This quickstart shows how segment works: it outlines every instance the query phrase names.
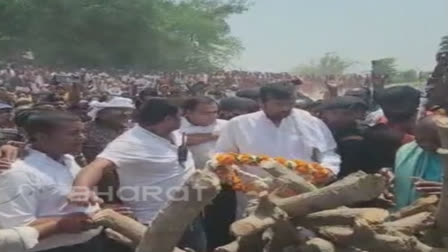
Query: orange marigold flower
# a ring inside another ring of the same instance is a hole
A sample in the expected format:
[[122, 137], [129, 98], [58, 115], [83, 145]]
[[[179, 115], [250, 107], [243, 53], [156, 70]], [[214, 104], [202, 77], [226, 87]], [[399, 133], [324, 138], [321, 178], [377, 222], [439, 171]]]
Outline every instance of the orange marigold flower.
[[325, 169], [322, 169], [316, 170], [314, 174], [313, 174], [314, 176], [319, 178], [328, 177], [330, 173], [329, 170], [324, 168]]
[[304, 165], [300, 165], [299, 167], [299, 165], [294, 169], [298, 172], [302, 174], [309, 174], [311, 170], [310, 168], [312, 168], [309, 165], [305, 164]]
[[238, 155], [237, 159], [239, 163], [244, 164], [242, 165], [247, 165], [254, 164], [255, 162], [254, 158], [250, 155], [246, 154], [240, 154], [242, 155]]
[[218, 155], [217, 155], [216, 159], [219, 165], [225, 165], [223, 166], [231, 165], [235, 164], [236, 160], [234, 155], [228, 154], [220, 154]]
[[273, 159], [275, 160], [282, 165], [284, 165], [285, 167], [287, 160], [284, 158], [280, 157], [277, 157]]
[[265, 155], [260, 155], [256, 157], [258, 163], [259, 162], [266, 161], [271, 159], [269, 156]]
[[301, 160], [293, 160], [299, 168], [299, 166], [303, 166], [308, 165], [308, 163]]

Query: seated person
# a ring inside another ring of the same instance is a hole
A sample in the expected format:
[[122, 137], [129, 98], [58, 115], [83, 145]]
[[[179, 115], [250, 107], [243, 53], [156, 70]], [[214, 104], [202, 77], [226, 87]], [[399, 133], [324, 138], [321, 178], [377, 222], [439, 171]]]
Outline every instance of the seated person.
[[426, 117], [419, 121], [415, 130], [415, 134], [416, 140], [401, 147], [398, 151], [396, 156], [395, 171], [395, 186], [394, 188], [397, 208], [401, 208], [411, 204], [422, 194], [433, 193], [440, 193], [441, 189], [441, 183], [443, 175], [443, 166], [441, 156], [436, 151], [440, 146], [440, 142], [435, 121], [440, 116], [433, 115]]

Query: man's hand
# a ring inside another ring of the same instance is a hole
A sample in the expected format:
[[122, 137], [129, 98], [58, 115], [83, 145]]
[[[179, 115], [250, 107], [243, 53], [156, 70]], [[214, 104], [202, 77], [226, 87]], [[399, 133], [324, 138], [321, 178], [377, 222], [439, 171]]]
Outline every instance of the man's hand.
[[94, 228], [93, 222], [90, 217], [84, 214], [74, 214], [72, 215], [68, 215], [61, 218], [57, 223], [58, 229], [61, 233], [78, 233]]
[[394, 186], [395, 176], [391, 169], [389, 168], [382, 168], [379, 172], [379, 174], [383, 176], [386, 180], [386, 185], [387, 187], [385, 191], [378, 197], [377, 202], [382, 205], [380, 206], [383, 207], [391, 207], [395, 206], [395, 195], [393, 194]]
[[5, 171], [11, 168], [11, 165], [12, 163], [8, 161], [1, 159], [0, 160], [0, 174], [1, 174]]
[[389, 168], [382, 168], [379, 172], [386, 180], [387, 186], [390, 188], [388, 189], [393, 189], [394, 185], [395, 176], [391, 169]]
[[12, 163], [13, 162], [18, 158], [20, 152], [20, 148], [13, 145], [8, 144], [0, 147], [0, 157], [1, 159]]
[[438, 182], [428, 181], [420, 179], [416, 179], [414, 183], [414, 184], [416, 191], [421, 193], [425, 195], [440, 195], [442, 190], [443, 184], [443, 183]]
[[84, 207], [91, 205], [102, 204], [103, 200], [97, 196], [95, 192], [86, 187], [75, 187], [77, 186], [73, 187], [71, 192], [67, 197], [69, 203], [81, 206], [86, 206]]
[[20, 152], [20, 148], [12, 145], [8, 143], [7, 145], [0, 146], [0, 174], [6, 170], [10, 169], [11, 168], [11, 164], [18, 158]]
[[[121, 204], [104, 204], [103, 206], [102, 204], [102, 209], [109, 209], [114, 211], [120, 214], [124, 215], [128, 217], [134, 218], [134, 214], [130, 207], [125, 207], [125, 206]], [[102, 211], [99, 213], [103, 212], [105, 211]]]

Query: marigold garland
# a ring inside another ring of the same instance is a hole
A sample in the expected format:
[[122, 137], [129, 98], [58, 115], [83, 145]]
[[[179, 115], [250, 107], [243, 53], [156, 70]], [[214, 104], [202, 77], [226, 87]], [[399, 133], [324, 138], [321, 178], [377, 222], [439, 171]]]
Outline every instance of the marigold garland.
[[242, 166], [246, 165], [263, 167], [265, 165], [279, 165], [294, 171], [299, 175], [303, 177], [308, 181], [314, 184], [320, 184], [326, 181], [331, 174], [331, 171], [317, 163], [302, 161], [304, 160], [290, 160], [280, 157], [273, 158], [268, 156], [262, 155], [239, 154], [233, 153], [224, 153], [218, 154], [213, 158], [215, 168], [216, 167], [215, 171], [222, 181], [227, 184], [230, 184], [234, 190], [241, 191], [250, 191], [250, 186], [244, 184], [238, 173], [238, 170], [225, 168], [233, 165]]

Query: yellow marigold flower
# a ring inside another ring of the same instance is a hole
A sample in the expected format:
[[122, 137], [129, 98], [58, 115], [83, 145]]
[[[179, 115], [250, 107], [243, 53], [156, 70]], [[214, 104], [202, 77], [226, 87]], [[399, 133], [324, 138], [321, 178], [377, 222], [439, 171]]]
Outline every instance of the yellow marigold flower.
[[293, 161], [288, 160], [287, 162], [286, 160], [285, 166], [290, 169], [295, 169], [297, 166], [295, 162]]

